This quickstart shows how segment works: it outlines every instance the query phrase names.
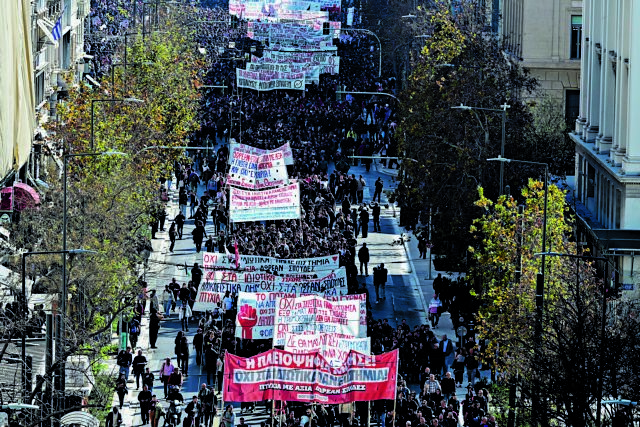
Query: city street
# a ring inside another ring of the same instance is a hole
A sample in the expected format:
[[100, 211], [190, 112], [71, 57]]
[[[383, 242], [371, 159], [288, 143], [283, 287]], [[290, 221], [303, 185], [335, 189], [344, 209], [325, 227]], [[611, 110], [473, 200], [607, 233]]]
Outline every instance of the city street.
[[[427, 280], [429, 260], [420, 259], [418, 254], [417, 239], [413, 237], [403, 245], [394, 243], [405, 230], [399, 227], [399, 210], [387, 201], [384, 191], [381, 198], [381, 232], [372, 232], [371, 224], [367, 239], [358, 238], [358, 248], [365, 241], [370, 249], [369, 277], [357, 276], [360, 282], [365, 281], [370, 296], [373, 316], [377, 319], [387, 319], [394, 328], [404, 320], [411, 326], [427, 323], [427, 302], [433, 293], [432, 280]], [[168, 218], [164, 232], [159, 231], [152, 243], [154, 250], [150, 258], [146, 277], [150, 290], [155, 289], [159, 297], [165, 285], [175, 278], [180, 284], [189, 280], [187, 273], [196, 261], [202, 265], [202, 252], [198, 254], [190, 237], [194, 221], [187, 219], [182, 240], [177, 240], [173, 253], [168, 252], [169, 242], [167, 232], [171, 221], [178, 211], [177, 192], [172, 188], [170, 201], [168, 205]], [[166, 357], [171, 357], [175, 364], [174, 339], [181, 327], [176, 312], [162, 322], [156, 349], [149, 349], [147, 328], [148, 316], [143, 317], [143, 329], [138, 345], [149, 360], [149, 366], [157, 379], [160, 366]], [[395, 177], [392, 171], [377, 164], [368, 173], [363, 165], [352, 166], [349, 172], [364, 178], [367, 184], [364, 191], [364, 202], [370, 202], [374, 182], [380, 176], [384, 181], [384, 190], [392, 190], [395, 186]], [[186, 378], [181, 392], [187, 400], [198, 391], [200, 384], [206, 381], [206, 372], [196, 364], [195, 354], [192, 350], [189, 365], [189, 374]], [[373, 282], [372, 268], [383, 262], [390, 273], [386, 288], [386, 299], [376, 303]], [[135, 385], [130, 384], [123, 414], [128, 425], [140, 425], [141, 421]], [[449, 314], [444, 312], [437, 327], [434, 331], [439, 340], [445, 334], [453, 338], [455, 334]], [[260, 409], [246, 415], [244, 420], [251, 425], [256, 425], [265, 420], [266, 416]], [[162, 384], [156, 379], [154, 389], [159, 398], [163, 397]], [[190, 344], [197, 328], [194, 321], [187, 334]], [[458, 388], [457, 393], [460, 400], [465, 396], [466, 388]], [[210, 219], [206, 226], [207, 233], [214, 231]], [[410, 388], [419, 392], [419, 384], [410, 384]], [[432, 277], [438, 275], [432, 265]], [[202, 184], [199, 188], [200, 195], [204, 190]], [[162, 401], [166, 409], [168, 402]], [[482, 371], [483, 377], [489, 371]]]

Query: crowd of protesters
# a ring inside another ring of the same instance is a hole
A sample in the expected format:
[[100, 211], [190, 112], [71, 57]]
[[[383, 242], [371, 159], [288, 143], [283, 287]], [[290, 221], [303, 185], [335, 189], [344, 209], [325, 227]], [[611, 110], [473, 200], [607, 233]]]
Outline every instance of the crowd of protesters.
[[[349, 172], [348, 155], [395, 155], [396, 110], [383, 96], [337, 95], [339, 89], [358, 92], [393, 92], [396, 80], [378, 76], [378, 48], [366, 34], [345, 31], [337, 44], [341, 59], [339, 76], [322, 75], [319, 83], [308, 85], [306, 91], [237, 92], [234, 68], [240, 64], [221, 55], [218, 48], [242, 37], [241, 31], [222, 26], [198, 28], [198, 44], [211, 61], [202, 83], [223, 88], [204, 88], [200, 113], [201, 129], [194, 137], [195, 145], [213, 144], [217, 150], [192, 152], [190, 160], [176, 163], [172, 175], [163, 179], [162, 200], [174, 185], [179, 192], [180, 213], [168, 221], [164, 207], [154, 214], [152, 234], [168, 226], [172, 252], [176, 241], [183, 238], [184, 224], [193, 219], [192, 237], [197, 251], [237, 252], [287, 258], [304, 258], [338, 253], [347, 270], [349, 293], [367, 291], [358, 282], [356, 261], [360, 262], [360, 274], [368, 275], [368, 251], [363, 243], [358, 251], [358, 239], [366, 240], [369, 220], [379, 229], [379, 206], [382, 183], [367, 183]], [[489, 414], [487, 391], [474, 386], [480, 365], [479, 349], [473, 339], [457, 344], [446, 336], [436, 338], [437, 318], [442, 310], [463, 311], [455, 297], [455, 285], [438, 281], [437, 304], [429, 325], [409, 325], [404, 321], [394, 329], [386, 319], [374, 319], [369, 310], [367, 326], [374, 354], [399, 349], [401, 362], [397, 401], [374, 401], [369, 411], [368, 405], [299, 405], [293, 402], [278, 402], [274, 409], [265, 402], [264, 408], [278, 425], [309, 427], [363, 425], [369, 415], [382, 426], [456, 426], [460, 415], [468, 426], [495, 426], [495, 420]], [[270, 341], [235, 338], [235, 296], [227, 293], [212, 311], [193, 314], [193, 304], [203, 273], [196, 263], [191, 270], [189, 283], [170, 282], [158, 297], [151, 293], [148, 309], [142, 298], [136, 305], [129, 329], [133, 349], [141, 332], [141, 316], [149, 309], [149, 340], [154, 349], [161, 320], [176, 316], [181, 326], [174, 343], [174, 350], [162, 365], [157, 380], [147, 366], [146, 358], [140, 352], [134, 357], [132, 348], [119, 357], [118, 395], [125, 393], [130, 366], [136, 379], [143, 421], [156, 426], [161, 415], [168, 416], [171, 408], [163, 408], [153, 390], [162, 384], [162, 397], [170, 401], [183, 400], [179, 389], [189, 374], [191, 355], [207, 374], [207, 380], [185, 410], [190, 423], [210, 427], [222, 386], [225, 352], [247, 357], [271, 349]], [[289, 176], [301, 183], [302, 219], [229, 225], [226, 176], [229, 151], [226, 144], [232, 139], [255, 147], [271, 149], [290, 143], [295, 163], [288, 167]], [[98, 7], [92, 8], [91, 25], [112, 36], [126, 32], [130, 22], [125, 18], [116, 19], [110, 10], [111, 2], [97, 0]], [[93, 46], [96, 76], [108, 66], [109, 51]], [[203, 12], [210, 21], [227, 20], [228, 13], [215, 7]], [[232, 408], [225, 408], [221, 422], [227, 427], [245, 423], [235, 421]], [[469, 386], [465, 400], [458, 401], [455, 391], [466, 382]], [[362, 198], [362, 185], [369, 185], [375, 196], [369, 201]], [[256, 410], [257, 404], [242, 404], [241, 413]], [[117, 423], [118, 412], [116, 407], [109, 417]], [[329, 163], [336, 163], [336, 170], [329, 174]], [[214, 232], [206, 232], [212, 224]]]

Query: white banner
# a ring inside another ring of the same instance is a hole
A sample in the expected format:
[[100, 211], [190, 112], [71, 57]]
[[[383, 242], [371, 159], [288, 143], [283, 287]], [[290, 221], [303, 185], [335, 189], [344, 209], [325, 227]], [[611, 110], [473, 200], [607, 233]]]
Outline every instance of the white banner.
[[219, 272], [224, 280], [216, 282], [205, 281], [199, 285], [193, 310], [198, 311], [211, 310], [220, 303], [222, 297], [228, 290], [231, 294], [265, 292], [263, 293], [278, 292], [296, 295], [307, 295], [311, 294], [334, 298], [346, 295], [348, 290], [343, 267], [337, 271], [316, 279], [306, 279], [276, 276], [264, 273], [256, 273], [252, 278], [258, 281], [254, 283], [247, 283], [239, 282], [237, 275], [233, 272]]
[[355, 351], [367, 355], [371, 355], [371, 341], [369, 337], [363, 338], [358, 338], [350, 337], [338, 334], [287, 334], [285, 338], [284, 350], [291, 353], [300, 354], [318, 352], [333, 366], [341, 366], [350, 351]]
[[268, 150], [258, 148], [236, 142], [235, 139], [231, 138], [229, 147], [230, 151], [229, 157], [230, 161], [234, 156], [234, 152], [238, 151], [242, 153], [253, 155], [260, 156], [259, 162], [263, 163], [269, 161], [275, 155], [277, 159], [283, 159], [285, 165], [294, 165], [294, 160], [289, 141], [276, 149]]
[[291, 73], [269, 72], [264, 71], [258, 72], [248, 71], [237, 68], [236, 70], [238, 87], [246, 88], [261, 91], [267, 91], [281, 89], [304, 90], [305, 86], [305, 81], [304, 74], [300, 73]]
[[294, 333], [299, 334], [309, 332], [339, 334], [362, 338], [366, 336], [366, 328], [360, 328], [360, 301], [331, 301], [314, 295], [292, 298], [281, 298], [277, 299], [274, 323], [274, 345], [284, 345], [287, 334]]
[[235, 222], [259, 221], [270, 220], [297, 219], [301, 218], [300, 204], [300, 193], [298, 183], [281, 187], [257, 191], [243, 190], [233, 187], [230, 188], [230, 221]]
[[259, 189], [284, 185], [288, 183], [288, 177], [287, 170], [284, 159], [284, 153], [280, 151], [276, 151], [262, 155], [253, 154], [237, 149], [230, 152], [229, 161], [229, 171], [227, 182], [229, 184], [251, 189]]
[[[330, 271], [339, 269], [339, 254], [320, 257], [293, 259], [285, 259], [256, 255], [240, 255], [239, 264], [239, 268], [245, 272], [263, 272], [276, 273], [281, 276], [303, 274], [315, 274], [326, 275]], [[235, 260], [235, 255], [228, 254], [203, 252], [202, 267], [205, 271], [205, 277], [207, 271], [228, 270], [232, 270], [236, 269]]]

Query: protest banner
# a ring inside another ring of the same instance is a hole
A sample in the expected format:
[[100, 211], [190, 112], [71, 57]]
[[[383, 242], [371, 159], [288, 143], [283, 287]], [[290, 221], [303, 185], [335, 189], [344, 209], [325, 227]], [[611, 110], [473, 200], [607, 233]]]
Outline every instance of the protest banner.
[[266, 163], [270, 161], [274, 158], [278, 160], [283, 160], [285, 165], [293, 165], [294, 161], [292, 152], [289, 141], [275, 149], [267, 150], [250, 146], [245, 144], [237, 143], [235, 139], [231, 138], [229, 146], [229, 163], [234, 156], [235, 152], [238, 152], [250, 155], [259, 156], [258, 163]]
[[237, 86], [239, 87], [252, 89], [260, 91], [269, 91], [279, 89], [283, 89], [304, 90], [305, 86], [305, 81], [304, 74], [300, 73], [293, 73], [271, 72], [264, 71], [256, 72], [244, 70], [236, 67]]
[[286, 333], [293, 333], [299, 334], [307, 332], [326, 333], [336, 333], [360, 338], [366, 336], [366, 328], [360, 328], [360, 301], [332, 301], [316, 295], [307, 295], [293, 298], [280, 298], [277, 302], [274, 323], [274, 346], [285, 346]]
[[293, 354], [276, 348], [252, 357], [244, 358], [226, 352], [224, 367], [224, 383], [223, 398], [225, 402], [251, 402], [267, 400], [278, 400], [298, 402], [334, 404], [348, 403], [356, 401], [393, 400], [395, 396], [398, 364], [398, 349], [379, 355], [366, 355], [351, 351], [341, 366], [333, 368], [319, 353]]
[[301, 217], [300, 206], [300, 192], [298, 183], [259, 191], [243, 190], [234, 187], [230, 187], [230, 200], [229, 217], [231, 222], [240, 222], [291, 219], [298, 219]]
[[366, 329], [367, 325], [367, 307], [366, 294], [347, 294], [349, 295], [331, 296], [325, 298], [334, 301], [353, 301], [355, 300], [360, 301], [360, 322], [361, 328]]
[[371, 353], [371, 342], [369, 337], [363, 338], [355, 338], [337, 334], [287, 334], [285, 338], [284, 350], [288, 352], [296, 354], [313, 353], [318, 352], [332, 366], [341, 366], [344, 362], [350, 351], [354, 351], [367, 355]]
[[329, 297], [339, 297], [347, 294], [346, 276], [342, 273], [344, 267], [323, 277], [316, 279], [304, 279], [296, 277], [285, 277], [264, 273], [255, 273], [253, 277], [254, 282], [238, 282], [232, 271], [220, 271], [224, 280], [216, 282], [210, 281], [205, 276], [205, 280], [198, 288], [193, 310], [198, 311], [212, 310], [220, 301], [222, 296], [227, 291], [234, 295], [240, 292], [280, 292], [297, 295], [306, 295], [311, 294]]
[[[286, 259], [256, 255], [241, 255], [239, 259], [239, 268], [246, 272], [265, 272], [276, 273], [280, 275], [311, 274], [317, 273], [324, 275], [333, 270], [338, 270], [340, 259], [338, 254], [318, 257], [295, 259]], [[207, 271], [236, 269], [235, 262], [235, 256], [226, 254], [219, 253], [205, 252], [202, 258], [202, 267], [205, 271], [205, 276]]]
[[288, 177], [287, 170], [284, 159], [284, 154], [281, 150], [261, 155], [253, 154], [239, 149], [235, 149], [230, 153], [229, 160], [229, 172], [227, 178], [227, 184], [234, 185], [255, 190], [270, 187], [280, 186], [288, 183]]
[[237, 302], [238, 311], [236, 319], [236, 337], [246, 339], [271, 339], [273, 336], [273, 326], [276, 302], [278, 298], [285, 297], [296, 297], [295, 293], [271, 292], [257, 292], [253, 293], [239, 292]]

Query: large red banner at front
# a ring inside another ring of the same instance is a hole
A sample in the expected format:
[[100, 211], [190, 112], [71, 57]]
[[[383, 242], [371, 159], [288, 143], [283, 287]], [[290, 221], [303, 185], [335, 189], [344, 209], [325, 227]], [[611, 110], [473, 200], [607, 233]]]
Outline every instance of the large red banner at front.
[[398, 362], [398, 350], [378, 355], [366, 355], [351, 351], [341, 366], [332, 366], [319, 353], [294, 354], [277, 349], [273, 349], [252, 357], [244, 358], [227, 353], [225, 357], [224, 386], [223, 398], [225, 402], [249, 402], [265, 400], [277, 400], [334, 404], [385, 399], [391, 400], [395, 398]]

